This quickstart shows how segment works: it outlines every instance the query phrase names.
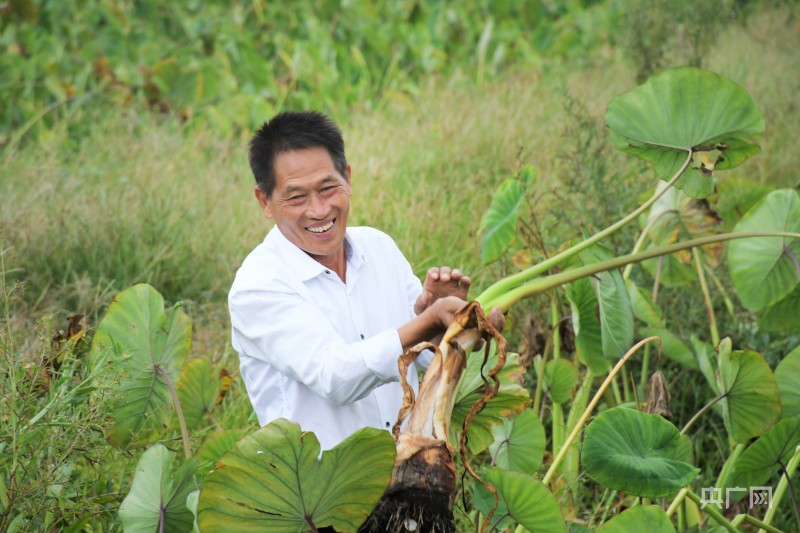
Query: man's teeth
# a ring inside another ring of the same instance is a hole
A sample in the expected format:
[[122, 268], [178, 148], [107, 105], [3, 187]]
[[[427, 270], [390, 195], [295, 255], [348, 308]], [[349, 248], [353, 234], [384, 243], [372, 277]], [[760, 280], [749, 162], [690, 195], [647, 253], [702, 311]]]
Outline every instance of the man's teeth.
[[333, 227], [334, 221], [332, 221], [327, 224], [323, 226], [317, 227], [316, 228], [308, 227], [308, 231], [315, 233], [323, 233]]

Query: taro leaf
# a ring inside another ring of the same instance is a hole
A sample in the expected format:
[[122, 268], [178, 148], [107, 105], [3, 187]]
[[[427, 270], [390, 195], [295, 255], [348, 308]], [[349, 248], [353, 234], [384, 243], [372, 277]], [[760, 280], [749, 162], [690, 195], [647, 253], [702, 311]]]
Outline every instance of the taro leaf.
[[138, 284], [117, 295], [100, 323], [93, 339], [89, 362], [90, 366], [98, 371], [98, 379], [113, 390], [110, 409], [114, 424], [108, 431], [109, 443], [123, 449], [134, 441], [145, 442], [159, 434], [168, 426], [173, 404], [169, 382], [175, 383], [179, 377], [182, 364], [190, 349], [191, 339], [191, 321], [180, 308], [174, 307], [165, 314], [163, 297], [150, 285]]
[[721, 393], [725, 396], [721, 401], [723, 410], [723, 418], [727, 431], [734, 441], [744, 443], [754, 437], [761, 435], [779, 419], [781, 410], [778, 386], [769, 366], [761, 354], [751, 351], [730, 351], [730, 339], [724, 339], [719, 347], [717, 382]]
[[499, 259], [506, 250], [512, 245], [516, 238], [519, 210], [525, 196], [526, 190], [533, 179], [533, 168], [525, 167], [517, 178], [515, 175], [504, 180], [494, 194], [489, 209], [485, 212], [481, 223], [480, 230], [483, 234], [481, 256], [482, 264], [488, 264]]
[[666, 513], [662, 508], [652, 505], [640, 505], [626, 510], [605, 523], [598, 529], [598, 533], [623, 533], [638, 532], [659, 533], [675, 533], [675, 529]]
[[577, 368], [572, 362], [563, 358], [548, 361], [545, 366], [544, 383], [548, 394], [553, 401], [557, 403], [563, 403], [569, 401], [573, 389], [577, 383], [579, 377]]
[[227, 453], [242, 436], [243, 431], [235, 429], [215, 432], [208, 436], [199, 449], [197, 453], [197, 458], [199, 462], [198, 473], [204, 475], [211, 471], [216, 463]]
[[696, 476], [699, 470], [691, 465], [673, 458], [679, 450], [680, 440], [679, 432], [675, 426], [660, 416], [623, 408], [614, 408], [600, 414], [586, 429], [582, 455], [582, 462], [588, 476], [604, 486], [638, 496], [654, 498], [673, 495]]
[[207, 413], [211, 411], [215, 404], [217, 388], [217, 383], [212, 374], [210, 362], [203, 359], [194, 359], [185, 365], [177, 385], [177, 393], [182, 409], [187, 428], [190, 431], [197, 428]]
[[280, 418], [239, 441], [220, 461], [216, 469], [206, 477], [201, 490], [198, 511], [198, 522], [202, 531], [273, 532], [306, 532], [312, 524], [317, 528], [331, 526], [342, 533], [355, 532], [372, 510], [389, 483], [395, 457], [395, 444], [389, 432], [372, 428], [358, 430], [334, 448], [323, 453], [320, 460], [320, 443], [312, 432], [302, 432], [298, 424]]
[[[521, 385], [526, 369], [519, 363], [519, 354], [508, 354], [505, 366], [499, 373], [500, 387], [496, 397], [489, 401], [480, 413], [471, 420], [467, 441], [470, 452], [476, 454], [486, 450], [493, 441], [492, 432], [493, 426], [500, 423], [511, 414], [522, 411], [530, 401], [529, 391]], [[467, 358], [467, 366], [458, 384], [455, 399], [450, 428], [450, 442], [459, 442], [458, 435], [461, 431], [466, 417], [477, 400], [484, 396], [484, 386], [481, 377], [482, 352], [476, 352]], [[497, 354], [493, 351], [483, 370], [484, 374], [496, 364]], [[493, 380], [489, 380], [490, 385], [494, 386]]]
[[734, 468], [731, 486], [744, 487], [760, 486], [767, 482], [775, 470], [781, 465], [785, 467], [800, 444], [800, 415], [783, 419], [747, 448], [737, 461]]
[[[616, 269], [596, 274], [593, 279], [600, 311], [600, 319], [603, 351], [605, 358], [616, 361], [633, 345], [633, 316], [632, 307], [624, 281], [620, 272]], [[615, 256], [609, 249], [598, 243], [580, 252], [581, 261], [586, 265], [592, 264], [611, 259]]]
[[[692, 67], [684, 67], [667, 70], [650, 78], [643, 84], [613, 99], [609, 104], [605, 117], [612, 141], [617, 148], [650, 162], [659, 178], [667, 181], [678, 171], [688, 155], [689, 149], [716, 150], [709, 161], [708, 152], [697, 154], [691, 167], [675, 185], [691, 196], [703, 198], [713, 191], [713, 179], [710, 170], [715, 168], [721, 170], [735, 167], [760, 150], [753, 140], [765, 130], [763, 118], [750, 97], [743, 88], [717, 74]], [[701, 171], [701, 164], [707, 171]]]
[[542, 462], [546, 441], [544, 427], [532, 410], [527, 409], [509, 420], [505, 420], [502, 425], [496, 426], [493, 431], [494, 441], [489, 449], [495, 465], [506, 470], [510, 470], [533, 475], [538, 469]]
[[775, 371], [775, 378], [779, 391], [782, 408], [782, 418], [792, 417], [800, 414], [800, 346], [798, 346], [783, 359], [778, 365]]
[[626, 280], [626, 285], [631, 303], [634, 317], [644, 322], [651, 327], [658, 327], [662, 328], [666, 325], [662, 310], [652, 299], [650, 295], [643, 289], [639, 287], [631, 280]]
[[[492, 485], [498, 492], [499, 504], [494, 516], [498, 518], [506, 512], [517, 522], [532, 533], [566, 533], [567, 529], [562, 512], [554, 495], [543, 483], [529, 475], [487, 466], [482, 469], [480, 474], [482, 479]], [[481, 513], [487, 514], [494, 504], [494, 500], [483, 486], [476, 484], [477, 493], [482, 495], [472, 501]]]
[[656, 328], [646, 327], [641, 329], [640, 333], [643, 338], [651, 336], [657, 336], [661, 338], [662, 345], [661, 348], [662, 352], [669, 358], [689, 368], [697, 368], [698, 365], [692, 350], [679, 338], [666, 328]]
[[567, 290], [567, 295], [571, 305], [572, 313], [572, 322], [576, 337], [575, 342], [577, 354], [580, 361], [587, 366], [593, 376], [604, 375], [610, 368], [611, 362], [603, 357], [602, 348], [602, 337], [598, 309], [597, 298], [588, 278], [582, 278], [568, 285]]
[[800, 293], [800, 283], [792, 292], [786, 297], [776, 303], [765, 309], [763, 313], [758, 319], [758, 327], [760, 331], [789, 334], [800, 330]]
[[740, 178], [730, 177], [717, 183], [718, 197], [715, 203], [715, 208], [723, 222], [723, 231], [731, 231], [741, 218], [759, 201], [770, 192], [775, 189], [771, 186]]
[[172, 466], [175, 454], [159, 443], [145, 450], [139, 459], [130, 492], [121, 504], [119, 511], [120, 520], [126, 533], [137, 532], [181, 532], [191, 530], [195, 518], [186, 505], [187, 495], [198, 488], [192, 477], [196, 468], [195, 460], [189, 460], [178, 467], [174, 474]]
[[[759, 311], [787, 297], [800, 282], [800, 239], [784, 237], [759, 237], [736, 239], [730, 242], [728, 254], [729, 271], [737, 293], [745, 307], [753, 311]], [[800, 195], [796, 190], [782, 189], [769, 193], [744, 216], [735, 228], [735, 232], [762, 231], [783, 231], [800, 233]]]

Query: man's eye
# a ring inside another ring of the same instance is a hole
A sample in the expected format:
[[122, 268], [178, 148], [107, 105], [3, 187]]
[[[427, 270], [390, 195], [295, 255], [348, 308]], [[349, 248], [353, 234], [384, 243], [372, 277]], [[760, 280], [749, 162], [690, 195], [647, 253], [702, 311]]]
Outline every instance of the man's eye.
[[300, 195], [297, 195], [289, 197], [287, 201], [292, 202], [298, 202], [303, 200], [304, 198], [304, 196]]

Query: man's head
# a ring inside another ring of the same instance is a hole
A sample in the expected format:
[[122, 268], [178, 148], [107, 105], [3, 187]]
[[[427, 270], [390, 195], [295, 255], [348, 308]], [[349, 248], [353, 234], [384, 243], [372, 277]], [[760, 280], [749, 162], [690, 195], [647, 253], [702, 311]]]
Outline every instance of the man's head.
[[306, 112], [302, 113], [282, 113], [264, 125], [257, 133], [251, 144], [250, 159], [257, 182], [255, 194], [266, 217], [273, 220], [283, 236], [316, 260], [336, 272], [344, 279], [345, 260], [343, 248], [349, 211], [350, 185], [350, 168], [344, 158], [344, 145], [338, 128], [320, 113]]
[[304, 111], [300, 112], [282, 112], [261, 126], [249, 144], [249, 162], [258, 187], [270, 197], [275, 186], [275, 160], [279, 153], [322, 147], [328, 152], [335, 168], [343, 177], [346, 173], [347, 163], [345, 155], [344, 142], [339, 128], [331, 120], [321, 113], [313, 111]]

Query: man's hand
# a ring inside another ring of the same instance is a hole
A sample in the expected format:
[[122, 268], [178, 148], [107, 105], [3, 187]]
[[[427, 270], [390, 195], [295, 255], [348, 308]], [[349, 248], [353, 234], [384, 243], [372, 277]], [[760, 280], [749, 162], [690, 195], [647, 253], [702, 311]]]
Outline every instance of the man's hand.
[[423, 291], [417, 299], [414, 308], [415, 313], [419, 314], [429, 307], [438, 299], [453, 296], [466, 300], [471, 282], [470, 278], [462, 274], [460, 269], [452, 269], [448, 266], [433, 267], [428, 270], [423, 287]]

